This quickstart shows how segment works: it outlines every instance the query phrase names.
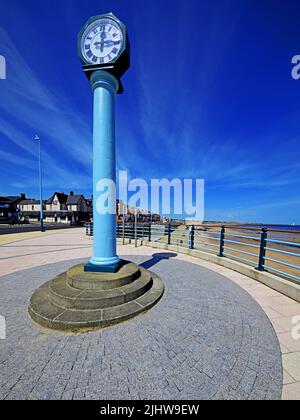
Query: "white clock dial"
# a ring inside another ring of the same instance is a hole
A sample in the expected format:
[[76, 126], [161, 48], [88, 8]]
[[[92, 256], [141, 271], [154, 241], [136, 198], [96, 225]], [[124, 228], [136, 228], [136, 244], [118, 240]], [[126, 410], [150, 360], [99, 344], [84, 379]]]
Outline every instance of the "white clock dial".
[[122, 31], [118, 23], [111, 19], [107, 18], [103, 18], [92, 23], [84, 32], [81, 45], [82, 53], [86, 60], [92, 64], [106, 64], [115, 60], [119, 55], [123, 45], [124, 39]]

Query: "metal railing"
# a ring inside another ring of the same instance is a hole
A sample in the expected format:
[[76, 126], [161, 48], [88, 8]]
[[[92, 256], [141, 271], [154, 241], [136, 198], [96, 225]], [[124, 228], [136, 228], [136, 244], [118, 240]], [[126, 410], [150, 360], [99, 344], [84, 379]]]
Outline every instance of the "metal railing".
[[[153, 225], [155, 224], [131, 223], [125, 223], [117, 225], [117, 237], [122, 239], [124, 244], [128, 242], [133, 243], [137, 246], [144, 241], [154, 242], [169, 245], [173, 245], [214, 254], [222, 258], [227, 258], [232, 259], [253, 267], [260, 271], [267, 271], [289, 280], [300, 285], [300, 231], [277, 230], [275, 229], [247, 227], [238, 225], [230, 226], [211, 225], [195, 226], [176, 226], [169, 224]], [[86, 232], [88, 236], [93, 236], [93, 227], [90, 223], [86, 228]]]

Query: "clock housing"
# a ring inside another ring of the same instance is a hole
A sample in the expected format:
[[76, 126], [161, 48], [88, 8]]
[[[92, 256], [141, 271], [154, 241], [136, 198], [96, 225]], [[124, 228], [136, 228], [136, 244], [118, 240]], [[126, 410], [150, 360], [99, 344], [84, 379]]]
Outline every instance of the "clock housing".
[[[78, 35], [78, 56], [82, 64], [86, 76], [90, 79], [92, 73], [97, 70], [104, 70], [110, 72], [118, 79], [120, 87], [118, 93], [123, 93], [123, 88], [121, 78], [125, 72], [130, 68], [130, 48], [129, 39], [126, 27], [113, 13], [109, 13], [91, 17], [86, 23]], [[100, 29], [104, 26], [106, 27], [107, 34]], [[89, 38], [92, 44], [87, 46]]]

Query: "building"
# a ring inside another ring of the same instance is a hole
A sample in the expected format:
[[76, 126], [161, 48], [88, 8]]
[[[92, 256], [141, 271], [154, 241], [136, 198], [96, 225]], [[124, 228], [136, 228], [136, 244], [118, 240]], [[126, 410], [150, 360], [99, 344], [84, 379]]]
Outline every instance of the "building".
[[13, 224], [19, 222], [19, 209], [18, 207], [19, 203], [25, 199], [25, 194], [21, 194], [18, 196], [0, 196], [0, 223], [9, 223]]
[[[47, 200], [43, 202], [43, 210], [44, 222], [53, 223], [89, 222], [92, 216], [92, 200], [86, 200], [83, 195], [76, 195], [71, 191], [69, 195], [62, 192], [56, 192]], [[40, 201], [34, 199], [22, 200], [18, 205], [21, 217], [26, 218], [32, 222], [36, 222], [40, 221]]]
[[67, 204], [67, 208], [69, 212], [72, 212], [72, 221], [82, 221], [87, 222], [91, 220], [93, 210], [92, 207], [92, 200], [86, 200], [84, 196], [82, 195], [76, 195], [71, 191], [69, 197], [68, 195]]
[[[29, 221], [36, 221], [36, 222], [40, 221], [40, 202], [39, 200], [31, 199], [26, 199], [21, 201], [18, 205], [19, 211], [19, 215], [21, 219], [26, 219]], [[46, 206], [46, 201], [43, 201], [43, 209], [45, 212]]]
[[[81, 194], [75, 194], [72, 190], [68, 195], [63, 192], [54, 192], [49, 199], [43, 202], [43, 208], [44, 222], [53, 223], [88, 222], [92, 221], [93, 213], [93, 199], [87, 199]], [[117, 200], [117, 223], [123, 223], [123, 218], [126, 222], [131, 223], [135, 221], [135, 214], [137, 214], [137, 219], [139, 223], [161, 223], [161, 218], [159, 214], [153, 214], [149, 211], [127, 205], [120, 200]], [[24, 193], [22, 196], [10, 198], [17, 199], [17, 204], [15, 210], [18, 213], [17, 218], [26, 219], [32, 222], [40, 222], [40, 201], [33, 199], [25, 199]], [[9, 204], [3, 201], [3, 205]], [[0, 216], [1, 214], [1, 202], [0, 204]], [[7, 224], [7, 217], [5, 217], [6, 222]]]
[[72, 191], [68, 197], [67, 202], [66, 201], [68, 211], [80, 213], [80, 212], [85, 213], [88, 211], [88, 206], [86, 201], [83, 195], [74, 195], [74, 193]]
[[62, 212], [67, 211], [67, 205], [68, 195], [64, 194], [63, 192], [59, 193], [60, 192], [56, 192], [47, 200], [46, 205], [46, 211], [49, 212]]
[[140, 223], [158, 223], [162, 220], [159, 214], [153, 214], [149, 211], [124, 204], [125, 203], [121, 200], [117, 200], [117, 219], [118, 223], [122, 223], [124, 218], [126, 222], [134, 222], [135, 220], [135, 215], [137, 215], [137, 221]]
[[93, 211], [93, 202], [92, 198], [90, 199], [85, 199], [87, 207], [87, 211], [90, 216], [91, 217], [92, 217]]
[[73, 216], [72, 211], [69, 211], [67, 205], [68, 195], [63, 192], [55, 192], [46, 202], [46, 210], [44, 214], [44, 221], [51, 223], [69, 223], [73, 220]]
[[[31, 199], [27, 199], [22, 201], [18, 204], [18, 208], [19, 208], [21, 212], [27, 212], [25, 213], [34, 212], [39, 212], [40, 210], [40, 202], [39, 200]], [[45, 203], [44, 201], [43, 209], [45, 209]]]

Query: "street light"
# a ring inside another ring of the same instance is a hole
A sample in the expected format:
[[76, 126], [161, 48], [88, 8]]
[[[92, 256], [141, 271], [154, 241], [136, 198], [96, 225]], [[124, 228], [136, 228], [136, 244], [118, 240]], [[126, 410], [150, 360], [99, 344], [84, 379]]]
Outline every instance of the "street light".
[[42, 171], [41, 152], [41, 141], [39, 136], [37, 135], [35, 135], [34, 140], [37, 141], [38, 141], [39, 147], [39, 175], [40, 193], [40, 226], [41, 232], [45, 232], [45, 230], [43, 222], [43, 207], [42, 188]]

